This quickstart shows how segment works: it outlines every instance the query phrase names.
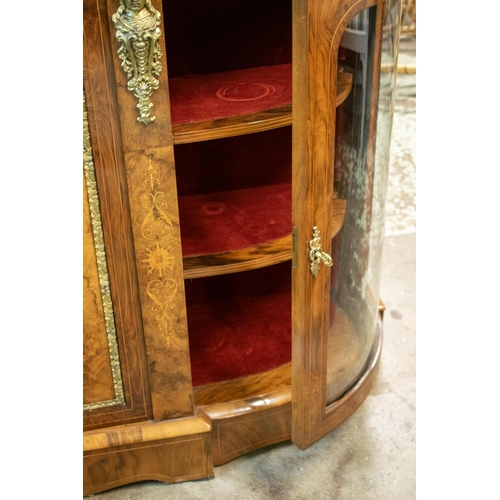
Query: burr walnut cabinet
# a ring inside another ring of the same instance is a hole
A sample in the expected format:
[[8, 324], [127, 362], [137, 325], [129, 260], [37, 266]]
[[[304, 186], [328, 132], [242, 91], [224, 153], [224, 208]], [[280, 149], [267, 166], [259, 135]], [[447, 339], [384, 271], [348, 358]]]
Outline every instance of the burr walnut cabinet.
[[84, 495], [145, 479], [172, 482], [213, 477], [214, 467], [257, 448], [288, 440], [304, 450], [339, 425], [359, 407], [373, 384], [381, 353], [383, 308], [379, 299], [380, 266], [400, 3], [393, 0], [84, 0], [83, 106], [84, 144]]

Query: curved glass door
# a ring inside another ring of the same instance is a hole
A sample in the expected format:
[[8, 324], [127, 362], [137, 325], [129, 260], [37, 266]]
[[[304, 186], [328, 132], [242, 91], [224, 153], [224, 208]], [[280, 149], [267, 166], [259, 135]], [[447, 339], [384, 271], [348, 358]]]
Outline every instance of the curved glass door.
[[[308, 0], [309, 46], [306, 77], [294, 74], [294, 152], [296, 165], [294, 172], [293, 222], [296, 227], [298, 252], [293, 274], [292, 441], [303, 449], [320, 439], [350, 416], [366, 397], [374, 381], [381, 345], [381, 333], [378, 320], [381, 255], [384, 230], [386, 189], [399, 25], [400, 0], [322, 1]], [[343, 83], [350, 82], [347, 97], [340, 103], [333, 103], [331, 96]], [[307, 263], [301, 252], [306, 236], [310, 250]], [[308, 103], [305, 111], [297, 110], [300, 96]], [[301, 174], [304, 162], [307, 166], [306, 174]]]
[[362, 11], [348, 24], [340, 44], [339, 64], [343, 71], [353, 74], [353, 87], [348, 99], [337, 109], [334, 178], [334, 227], [331, 245], [333, 264], [330, 275], [330, 308], [328, 332], [326, 404], [334, 402], [355, 384], [368, 367], [375, 353], [379, 341], [377, 327], [382, 247], [385, 216], [385, 195], [387, 183], [390, 136], [392, 125], [392, 103], [395, 80], [395, 60], [397, 53], [398, 1], [388, 1], [381, 50], [381, 72], [373, 72], [375, 39], [376, 7]]
[[373, 138], [372, 116], [373, 86], [373, 55], [375, 39], [376, 6], [361, 12], [349, 23], [340, 42], [339, 65], [345, 72], [351, 74], [353, 83], [351, 93], [345, 102], [337, 108], [336, 125], [334, 176], [333, 180], [336, 217], [331, 245], [333, 264], [330, 274], [330, 310], [328, 328], [328, 341], [326, 403], [331, 403], [340, 397], [358, 378], [367, 360], [374, 337], [378, 295], [374, 295], [367, 280], [370, 278], [370, 234], [372, 219], [373, 176], [374, 172], [373, 159], [370, 154]]

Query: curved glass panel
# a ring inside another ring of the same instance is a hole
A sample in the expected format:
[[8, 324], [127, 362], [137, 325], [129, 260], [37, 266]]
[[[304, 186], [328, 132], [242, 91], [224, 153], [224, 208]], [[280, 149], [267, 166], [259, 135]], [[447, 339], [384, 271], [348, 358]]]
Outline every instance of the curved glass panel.
[[336, 128], [332, 254], [334, 263], [331, 269], [330, 307], [328, 341], [326, 401], [328, 405], [343, 395], [357, 380], [370, 360], [376, 334], [379, 297], [381, 254], [384, 233], [385, 203], [396, 69], [397, 47], [399, 38], [400, 0], [388, 0], [384, 17], [384, 30], [381, 51], [380, 93], [377, 101], [377, 83], [374, 79], [374, 61], [378, 61], [375, 37], [377, 12], [375, 7], [362, 11], [349, 24], [340, 43], [339, 66], [353, 75], [353, 87], [348, 99], [337, 109]]

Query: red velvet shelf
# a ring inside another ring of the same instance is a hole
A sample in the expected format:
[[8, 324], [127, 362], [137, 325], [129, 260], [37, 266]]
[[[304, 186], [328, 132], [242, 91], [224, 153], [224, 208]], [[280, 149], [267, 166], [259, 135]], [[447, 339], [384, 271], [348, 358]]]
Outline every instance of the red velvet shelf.
[[171, 79], [169, 83], [174, 142], [178, 144], [221, 137], [226, 137], [280, 127], [291, 123], [292, 77], [292, 64], [280, 65], [246, 69], [213, 74], [188, 76]]
[[292, 94], [292, 64], [271, 66], [204, 75], [197, 75], [171, 79], [169, 83], [171, 106], [171, 116], [173, 125], [244, 115], [278, 107], [291, 102]]
[[179, 208], [183, 257], [214, 254], [251, 247], [288, 236], [291, 229], [291, 184], [280, 184], [261, 187], [179, 197]]
[[222, 381], [235, 379], [267, 371], [289, 362], [291, 358], [291, 268], [289, 262], [266, 268], [229, 275], [186, 280], [186, 296], [193, 385], [199, 386]]

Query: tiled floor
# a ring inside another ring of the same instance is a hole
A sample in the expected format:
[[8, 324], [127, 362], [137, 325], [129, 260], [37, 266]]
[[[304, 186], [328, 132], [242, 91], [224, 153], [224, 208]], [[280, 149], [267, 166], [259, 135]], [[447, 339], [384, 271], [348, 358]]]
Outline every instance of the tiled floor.
[[[387, 307], [384, 322], [384, 343], [380, 372], [374, 389], [356, 413], [335, 431], [304, 452], [290, 443], [284, 443], [251, 453], [215, 469], [214, 480], [170, 485], [148, 482], [123, 487], [96, 495], [99, 500], [215, 499], [220, 500], [265, 500], [270, 499], [313, 500], [410, 500], [416, 498], [415, 413], [415, 245], [416, 241], [415, 192], [416, 163], [415, 150], [416, 110], [416, 77], [411, 75], [398, 75], [398, 87], [393, 129], [381, 295]], [[415, 39], [411, 38], [401, 42], [400, 64], [415, 64]]]

